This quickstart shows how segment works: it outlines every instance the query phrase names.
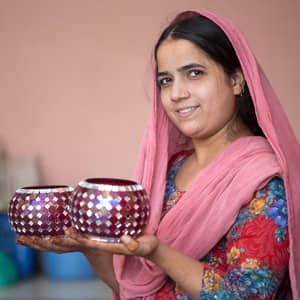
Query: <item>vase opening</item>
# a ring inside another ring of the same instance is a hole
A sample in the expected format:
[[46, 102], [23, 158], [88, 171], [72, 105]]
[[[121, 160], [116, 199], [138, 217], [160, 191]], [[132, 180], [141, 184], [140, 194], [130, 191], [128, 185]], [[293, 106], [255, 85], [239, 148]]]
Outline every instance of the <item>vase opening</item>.
[[91, 178], [84, 180], [88, 183], [93, 184], [111, 185], [116, 186], [123, 185], [121, 186], [134, 185], [138, 184], [134, 181], [129, 180], [125, 179], [111, 178]]

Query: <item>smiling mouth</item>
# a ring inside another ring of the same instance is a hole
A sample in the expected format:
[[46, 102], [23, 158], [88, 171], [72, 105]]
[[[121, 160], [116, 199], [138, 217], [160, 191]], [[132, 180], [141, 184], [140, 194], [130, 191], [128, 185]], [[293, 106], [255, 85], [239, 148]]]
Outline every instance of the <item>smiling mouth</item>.
[[186, 107], [175, 111], [180, 115], [183, 116], [185, 116], [189, 115], [193, 112], [198, 108], [199, 108], [199, 105], [195, 106]]

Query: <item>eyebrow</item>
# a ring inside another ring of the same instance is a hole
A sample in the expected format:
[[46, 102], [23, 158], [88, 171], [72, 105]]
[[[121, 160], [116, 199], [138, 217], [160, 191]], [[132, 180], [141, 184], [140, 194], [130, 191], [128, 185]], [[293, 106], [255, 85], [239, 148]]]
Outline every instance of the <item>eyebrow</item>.
[[[204, 68], [206, 67], [202, 65], [197, 63], [191, 63], [186, 65], [185, 65], [178, 68], [177, 70], [178, 72], [182, 72], [192, 68], [197, 68], [199, 67]], [[157, 77], [169, 75], [169, 72], [167, 71], [162, 71], [157, 73]]]

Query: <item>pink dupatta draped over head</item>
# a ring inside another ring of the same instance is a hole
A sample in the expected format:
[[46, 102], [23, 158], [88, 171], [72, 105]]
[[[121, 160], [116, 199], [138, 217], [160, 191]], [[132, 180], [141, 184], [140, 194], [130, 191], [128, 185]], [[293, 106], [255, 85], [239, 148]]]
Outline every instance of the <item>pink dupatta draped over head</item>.
[[[251, 198], [256, 190], [266, 184], [273, 176], [280, 175], [284, 180], [288, 205], [290, 253], [289, 271], [294, 300], [300, 300], [300, 149], [283, 110], [271, 86], [257, 62], [243, 34], [230, 22], [211, 13], [200, 11], [190, 11], [207, 17], [221, 27], [231, 42], [240, 61], [247, 84], [254, 103], [258, 122], [268, 140], [261, 137], [249, 137], [241, 138], [226, 147], [222, 153], [204, 169], [198, 174], [190, 187], [171, 211], [161, 220], [161, 213], [165, 188], [165, 180], [168, 161], [174, 153], [183, 149], [178, 142], [180, 135], [169, 121], [162, 107], [154, 78], [154, 96], [152, 116], [146, 129], [136, 170], [136, 178], [146, 189], [150, 196], [151, 202], [151, 216], [146, 231], [157, 235], [159, 239], [172, 247], [197, 259], [201, 259], [222, 237], [228, 230], [233, 223], [242, 205], [246, 204]], [[127, 299], [154, 299], [155, 293], [166, 283], [166, 276], [159, 268], [152, 263], [142, 258], [114, 255], [114, 265], [117, 278], [120, 284], [120, 294], [114, 298]]]

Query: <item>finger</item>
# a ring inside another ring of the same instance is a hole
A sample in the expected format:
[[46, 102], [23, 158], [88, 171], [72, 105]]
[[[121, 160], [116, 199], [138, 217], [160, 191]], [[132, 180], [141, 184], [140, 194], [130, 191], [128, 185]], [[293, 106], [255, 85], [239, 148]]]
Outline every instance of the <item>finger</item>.
[[76, 233], [76, 231], [71, 227], [70, 227], [66, 229], [65, 232], [65, 236], [69, 236], [77, 234]]
[[52, 243], [51, 238], [49, 239], [42, 238], [35, 236], [27, 237], [29, 236], [23, 236], [19, 237], [18, 241], [24, 245], [28, 246], [36, 250], [43, 251], [53, 251], [59, 253], [68, 252], [69, 250], [65, 248], [55, 245]]
[[73, 228], [69, 228], [65, 230], [65, 241], [64, 241], [68, 246], [68, 244], [71, 245], [73, 243], [77, 245], [81, 245], [77, 238], [80, 237], [82, 237], [78, 234], [77, 230], [76, 232]]
[[135, 240], [129, 236], [128, 235], [124, 235], [121, 237], [121, 241], [126, 247], [130, 252], [135, 252], [139, 247], [139, 242], [136, 240]]
[[87, 248], [96, 250], [100, 250], [116, 254], [125, 254], [130, 255], [131, 253], [124, 244], [120, 243], [109, 243], [98, 241], [93, 240], [76, 235], [74, 237], [72, 234], [72, 238], [76, 239], [80, 244]]
[[53, 251], [59, 253], [69, 252], [73, 252], [75, 250], [73, 249], [64, 245], [55, 244], [53, 241], [56, 239], [61, 240], [65, 239], [64, 238], [54, 237], [52, 238], [45, 238], [47, 239], [41, 238], [36, 238], [35, 242], [36, 240], [37, 245], [45, 249], [47, 249], [47, 251]]
[[20, 245], [29, 247], [39, 251], [47, 251], [47, 249], [39, 246], [31, 239], [33, 238], [24, 237], [22, 236], [17, 239], [16, 243]]
[[51, 243], [57, 246], [65, 247], [71, 249], [79, 249], [81, 245], [77, 241], [72, 238], [68, 236], [64, 237], [57, 237], [51, 238]]

